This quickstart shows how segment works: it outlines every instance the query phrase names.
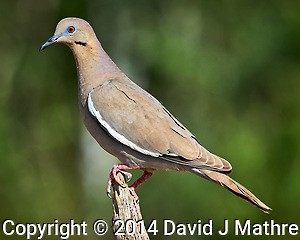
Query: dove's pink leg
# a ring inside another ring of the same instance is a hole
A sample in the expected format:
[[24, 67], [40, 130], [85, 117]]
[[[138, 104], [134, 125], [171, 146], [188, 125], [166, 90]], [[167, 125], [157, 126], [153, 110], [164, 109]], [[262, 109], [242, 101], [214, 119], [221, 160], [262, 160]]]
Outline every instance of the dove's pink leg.
[[[112, 181], [114, 181], [120, 185], [121, 186], [123, 186], [123, 183], [119, 181], [116, 175], [119, 171], [125, 174], [128, 178], [128, 180], [130, 180], [132, 176], [130, 173], [125, 171], [125, 170], [129, 170], [140, 169], [140, 167], [130, 167], [124, 164], [118, 164], [114, 165], [110, 173], [107, 186], [106, 189], [108, 194], [110, 193], [111, 189]], [[143, 175], [134, 182], [129, 188], [131, 193], [136, 200], [139, 198], [135, 192], [135, 189], [152, 176], [152, 172], [144, 171]]]

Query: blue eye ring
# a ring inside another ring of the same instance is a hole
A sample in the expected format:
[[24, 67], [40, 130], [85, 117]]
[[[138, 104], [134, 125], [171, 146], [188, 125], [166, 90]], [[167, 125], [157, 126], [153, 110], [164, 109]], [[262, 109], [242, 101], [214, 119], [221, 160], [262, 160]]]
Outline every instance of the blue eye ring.
[[68, 26], [66, 30], [67, 32], [71, 34], [75, 32], [76, 31], [76, 27], [71, 25], [72, 26]]

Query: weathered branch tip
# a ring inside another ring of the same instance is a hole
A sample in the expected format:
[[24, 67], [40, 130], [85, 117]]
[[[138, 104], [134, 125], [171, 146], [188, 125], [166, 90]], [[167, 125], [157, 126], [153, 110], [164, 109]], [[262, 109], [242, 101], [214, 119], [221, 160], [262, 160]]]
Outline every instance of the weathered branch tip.
[[112, 219], [112, 231], [116, 240], [133, 240], [137, 239], [142, 240], [150, 240], [146, 230], [140, 209], [139, 203], [136, 201], [130, 192], [127, 184], [126, 183], [126, 179], [124, 175], [120, 172], [116, 175], [123, 184], [124, 182], [124, 186], [120, 186], [120, 185], [114, 182], [112, 185], [113, 190], [112, 191], [113, 216]]

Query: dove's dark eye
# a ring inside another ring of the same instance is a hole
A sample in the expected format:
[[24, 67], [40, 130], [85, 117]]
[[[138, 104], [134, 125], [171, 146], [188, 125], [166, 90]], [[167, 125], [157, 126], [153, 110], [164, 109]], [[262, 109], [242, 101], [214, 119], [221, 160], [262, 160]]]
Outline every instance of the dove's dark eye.
[[70, 26], [67, 28], [67, 32], [70, 33], [74, 33], [76, 29], [74, 26]]

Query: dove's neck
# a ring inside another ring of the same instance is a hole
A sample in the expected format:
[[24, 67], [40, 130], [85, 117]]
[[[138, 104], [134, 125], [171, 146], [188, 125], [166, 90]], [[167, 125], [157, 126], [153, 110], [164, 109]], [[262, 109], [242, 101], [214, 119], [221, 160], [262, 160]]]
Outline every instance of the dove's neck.
[[81, 104], [84, 106], [89, 92], [94, 88], [100, 85], [106, 81], [112, 79], [120, 77], [123, 73], [121, 71], [111, 59], [103, 49], [98, 41], [93, 44], [88, 44], [85, 46], [80, 45], [76, 45], [71, 48], [74, 55], [77, 67], [78, 81], [79, 99]]

